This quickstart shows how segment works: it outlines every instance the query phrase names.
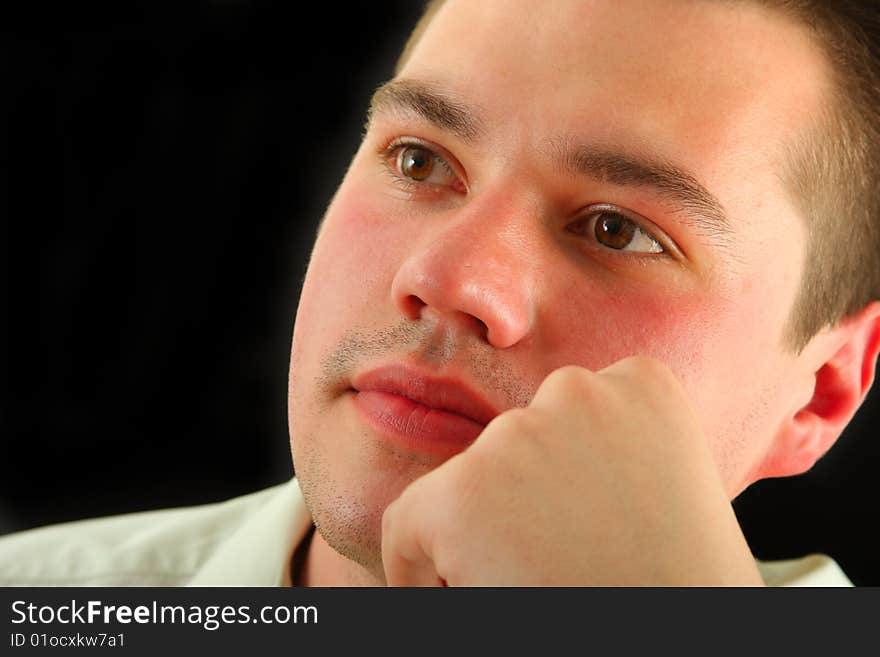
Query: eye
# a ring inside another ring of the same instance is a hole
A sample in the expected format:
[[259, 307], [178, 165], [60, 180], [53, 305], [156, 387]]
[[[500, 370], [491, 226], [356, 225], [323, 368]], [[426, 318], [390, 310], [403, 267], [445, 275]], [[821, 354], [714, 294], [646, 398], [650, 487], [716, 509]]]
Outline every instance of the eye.
[[656, 238], [641, 227], [638, 223], [619, 212], [608, 209], [602, 209], [589, 214], [575, 223], [572, 227], [573, 232], [593, 239], [604, 247], [615, 250], [651, 254], [658, 254], [666, 252], [665, 248]]
[[420, 147], [408, 146], [401, 149], [397, 157], [397, 164], [398, 168], [403, 175], [418, 181], [424, 181], [429, 177], [434, 167], [434, 154], [426, 149]]
[[394, 160], [394, 173], [406, 182], [422, 183], [452, 188], [458, 191], [463, 191], [463, 187], [452, 168], [446, 160], [429, 148], [416, 144], [399, 144], [391, 147], [391, 154]]

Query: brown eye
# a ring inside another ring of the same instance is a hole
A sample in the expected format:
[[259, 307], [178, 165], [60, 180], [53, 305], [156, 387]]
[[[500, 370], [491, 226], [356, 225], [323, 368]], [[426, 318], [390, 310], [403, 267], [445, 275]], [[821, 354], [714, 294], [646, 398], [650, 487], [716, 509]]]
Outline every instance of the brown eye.
[[568, 227], [570, 231], [588, 239], [594, 240], [603, 247], [617, 251], [624, 251], [647, 254], [661, 254], [666, 252], [666, 248], [636, 220], [631, 219], [621, 212], [608, 209], [602, 209], [591, 212]]
[[401, 150], [398, 156], [398, 165], [402, 174], [414, 180], [423, 181], [429, 177], [434, 167], [434, 155], [430, 150], [415, 146], [407, 146]]
[[620, 250], [625, 249], [633, 240], [639, 227], [632, 221], [618, 214], [609, 212], [597, 213], [594, 231], [595, 236], [598, 242], [610, 248]]

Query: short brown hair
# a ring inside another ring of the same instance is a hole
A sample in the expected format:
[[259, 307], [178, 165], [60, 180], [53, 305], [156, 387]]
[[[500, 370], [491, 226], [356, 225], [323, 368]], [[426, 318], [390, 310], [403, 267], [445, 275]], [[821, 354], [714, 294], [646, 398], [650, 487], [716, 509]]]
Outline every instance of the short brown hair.
[[804, 275], [789, 323], [788, 339], [799, 350], [818, 332], [856, 313], [873, 300], [880, 298], [880, 2], [859, 0], [751, 0], [783, 12], [806, 26], [824, 52], [832, 70], [834, 90], [812, 136], [791, 148], [788, 171], [784, 172], [784, 178], [807, 221], [809, 236]]
[[[826, 56], [832, 70], [834, 90], [808, 136], [791, 146], [787, 166], [781, 177], [804, 215], [809, 235], [803, 279], [786, 329], [786, 342], [799, 352], [815, 334], [854, 314], [880, 295], [880, 3], [875, 0], [732, 0], [736, 2], [752, 2], [781, 12], [806, 28]], [[429, 0], [421, 17], [409, 37], [394, 69], [397, 76], [435, 14], [445, 0]]]

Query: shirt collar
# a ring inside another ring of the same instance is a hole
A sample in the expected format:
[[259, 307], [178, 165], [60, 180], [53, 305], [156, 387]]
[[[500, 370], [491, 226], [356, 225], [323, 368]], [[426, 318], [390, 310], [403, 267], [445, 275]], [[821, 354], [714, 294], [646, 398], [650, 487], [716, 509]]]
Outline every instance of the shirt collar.
[[257, 512], [253, 513], [222, 543], [190, 580], [189, 586], [280, 586], [294, 550], [313, 523], [297, 481], [293, 478], [279, 489]]

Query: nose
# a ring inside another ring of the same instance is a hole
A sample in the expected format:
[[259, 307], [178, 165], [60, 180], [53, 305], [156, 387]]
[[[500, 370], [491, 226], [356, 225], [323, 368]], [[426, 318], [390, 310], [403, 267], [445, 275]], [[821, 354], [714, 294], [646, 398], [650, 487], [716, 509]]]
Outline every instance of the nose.
[[391, 292], [395, 306], [408, 318], [414, 320], [432, 318], [438, 321], [455, 322], [476, 333], [495, 348], [504, 349], [514, 346], [530, 334], [535, 313], [531, 266], [535, 259], [534, 242], [528, 235], [535, 230], [517, 219], [522, 215], [506, 203], [507, 212], [487, 208], [488, 203], [474, 203], [465, 209], [458, 209], [456, 216], [429, 219], [429, 227], [415, 247], [406, 257], [393, 279]]

